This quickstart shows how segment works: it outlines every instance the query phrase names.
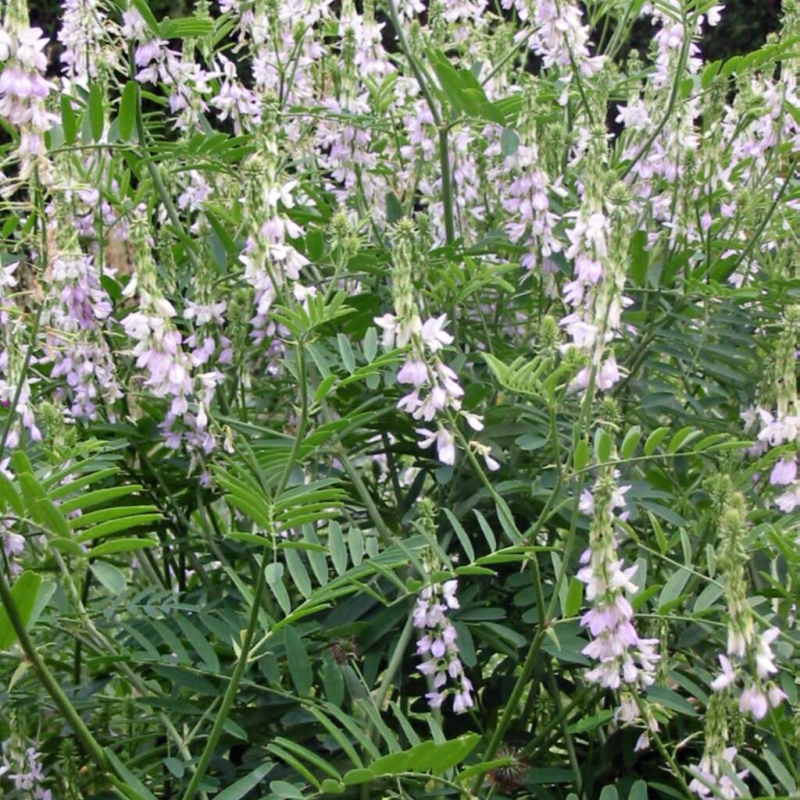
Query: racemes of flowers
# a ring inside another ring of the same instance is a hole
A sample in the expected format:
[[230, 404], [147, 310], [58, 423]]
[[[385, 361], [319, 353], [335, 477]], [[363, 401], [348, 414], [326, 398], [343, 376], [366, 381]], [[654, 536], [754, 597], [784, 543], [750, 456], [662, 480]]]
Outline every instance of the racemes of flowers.
[[[46, 79], [47, 59], [45, 52], [48, 42], [41, 29], [30, 27], [26, 3], [21, 0], [13, 0], [6, 5], [0, 36], [0, 62], [3, 66], [0, 75], [0, 115], [19, 131], [19, 141], [16, 153], [19, 160], [18, 181], [24, 181], [32, 175], [36, 166], [39, 181], [46, 183], [49, 179], [45, 154], [44, 134], [51, 129], [55, 117], [47, 108], [47, 99], [55, 87], [53, 83]], [[12, 191], [16, 183], [12, 183], [10, 187], [4, 187], [4, 193]]]
[[143, 384], [155, 397], [169, 399], [169, 405], [162, 426], [168, 447], [176, 449], [185, 443], [198, 459], [214, 450], [216, 439], [210, 429], [209, 410], [216, 386], [223, 380], [223, 374], [214, 368], [201, 372], [197, 368], [206, 365], [196, 346], [194, 354], [187, 352], [182, 332], [172, 321], [178, 314], [171, 302], [165, 298], [157, 284], [155, 264], [152, 259], [148, 220], [138, 212], [131, 225], [131, 239], [134, 246], [134, 274], [122, 294], [127, 298], [136, 298], [139, 306], [121, 321], [126, 334], [135, 342], [132, 352], [137, 368], [143, 371]]
[[[555, 211], [551, 195], [562, 200], [569, 195], [562, 186], [562, 178], [551, 179], [545, 160], [540, 153], [536, 116], [539, 106], [537, 83], [532, 82], [524, 89], [523, 106], [519, 127], [521, 140], [515, 151], [506, 156], [503, 166], [506, 174], [513, 177], [504, 190], [503, 208], [512, 216], [505, 224], [505, 231], [513, 243], [523, 243], [526, 251], [520, 262], [523, 267], [543, 275], [551, 275], [559, 270], [552, 256], [563, 251], [563, 243], [556, 232], [562, 217]], [[549, 128], [546, 135], [551, 138], [557, 133]], [[503, 175], [499, 174], [495, 178], [501, 180]], [[551, 287], [549, 293], [555, 293], [555, 289]]]
[[[748, 560], [747, 549], [747, 510], [744, 497], [741, 493], [730, 491], [730, 480], [723, 476], [714, 492], [719, 512], [717, 561], [723, 577], [728, 614], [728, 633], [726, 654], [718, 654], [722, 672], [713, 680], [711, 687], [716, 692], [728, 692], [734, 687], [739, 697], [739, 709], [742, 714], [749, 714], [756, 720], [762, 720], [771, 709], [777, 708], [786, 698], [786, 693], [774, 682], [778, 671], [772, 646], [781, 632], [776, 626], [760, 630], [748, 600], [745, 569]], [[727, 498], [723, 507], [718, 501], [721, 497]]]
[[620, 331], [622, 310], [632, 302], [624, 294], [627, 271], [629, 241], [631, 233], [630, 194], [622, 183], [616, 183], [606, 192], [603, 166], [607, 160], [608, 149], [604, 130], [593, 134], [586, 153], [582, 203], [579, 209], [564, 216], [575, 219], [573, 226], [565, 232], [571, 245], [564, 252], [565, 257], [574, 261], [574, 278], [563, 288], [563, 300], [572, 309], [560, 322], [572, 339], [572, 346], [588, 356], [589, 362], [573, 380], [573, 388], [584, 391], [592, 387], [602, 391], [610, 390], [622, 377], [613, 351], [607, 354], [608, 345]]
[[634, 612], [629, 597], [640, 589], [633, 581], [638, 566], [627, 567], [619, 552], [615, 528], [616, 511], [625, 505], [624, 495], [630, 487], [619, 487], [613, 463], [602, 465], [592, 490], [584, 490], [578, 506], [583, 513], [591, 516], [589, 546], [579, 558], [582, 565], [576, 576], [586, 587], [585, 598], [592, 606], [581, 619], [581, 626], [588, 629], [592, 640], [581, 652], [589, 658], [600, 663], [585, 673], [586, 680], [619, 693], [620, 702], [615, 719], [625, 725], [642, 719], [647, 727], [636, 746], [641, 750], [649, 744], [648, 733], [658, 730], [657, 722], [648, 709], [639, 702], [637, 695], [655, 682], [655, 667], [660, 657], [657, 651], [659, 640], [640, 637], [634, 623]]
[[776, 506], [787, 515], [800, 506], [800, 482], [798, 478], [796, 449], [800, 443], [800, 403], [798, 399], [797, 383], [798, 343], [800, 339], [800, 306], [794, 305], [786, 308], [778, 336], [773, 361], [762, 389], [765, 404], [774, 401], [771, 411], [761, 405], [757, 408], [751, 408], [741, 415], [747, 428], [758, 427], [757, 442], [750, 451], [753, 456], [761, 456], [771, 448], [780, 448], [781, 457], [773, 463], [768, 482], [780, 492], [775, 499]]
[[2, 756], [0, 760], [0, 789], [5, 781], [12, 790], [13, 796], [33, 800], [54, 800], [52, 792], [47, 786], [49, 782], [46, 778], [41, 754], [20, 731], [20, 716], [11, 714], [11, 738], [4, 743]]
[[740, 784], [749, 774], [748, 770], [735, 771], [734, 761], [737, 755], [737, 747], [730, 745], [728, 718], [729, 714], [726, 699], [718, 693], [711, 695], [705, 717], [705, 748], [699, 764], [688, 767], [693, 776], [688, 788], [703, 798], [720, 796], [726, 800], [732, 800], [743, 795]]
[[[438, 457], [443, 464], [453, 465], [456, 458], [456, 437], [449, 420], [455, 415], [463, 416], [472, 429], [478, 431], [484, 427], [480, 415], [462, 411], [461, 402], [464, 392], [457, 375], [440, 357], [440, 350], [453, 343], [453, 337], [445, 329], [447, 319], [445, 314], [422, 321], [415, 298], [413, 280], [419, 257], [415, 247], [416, 227], [412, 221], [405, 219], [398, 222], [393, 231], [393, 257], [392, 286], [395, 314], [388, 313], [374, 320], [383, 331], [382, 344], [388, 350], [396, 346], [407, 350], [406, 359], [397, 376], [398, 383], [410, 387], [410, 391], [396, 404], [411, 415], [414, 420], [424, 423], [437, 423], [434, 431], [429, 426], [415, 429], [420, 438], [419, 446], [426, 449], [435, 443]], [[500, 465], [490, 454], [490, 447], [477, 442], [471, 442], [470, 446], [483, 457], [488, 468], [492, 470], [498, 469]]]
[[[473, 707], [473, 685], [466, 675], [459, 654], [457, 630], [448, 616], [449, 611], [458, 609], [460, 605], [457, 596], [458, 582], [455, 578], [441, 582], [426, 582], [417, 595], [412, 616], [413, 625], [421, 634], [416, 643], [416, 653], [424, 658], [417, 668], [428, 679], [429, 689], [426, 698], [431, 708], [440, 709], [448, 696], [453, 695], [452, 709], [458, 715]], [[420, 502], [420, 524], [428, 529], [431, 534], [435, 534], [434, 505], [426, 499]], [[432, 552], [423, 560], [428, 575], [442, 569], [441, 559]]]
[[[65, 384], [56, 391], [56, 398], [65, 402], [73, 419], [95, 420], [98, 415], [98, 407], [107, 409], [109, 418], [114, 418], [116, 401], [124, 395], [117, 379], [114, 357], [106, 337], [113, 308], [110, 298], [101, 285], [99, 272], [92, 256], [81, 251], [76, 230], [63, 199], [59, 197], [54, 201], [49, 231], [51, 240], [55, 243], [56, 251], [53, 256], [43, 323], [46, 329], [44, 361], [52, 361], [51, 378], [63, 378]], [[113, 269], [106, 266], [105, 275], [113, 276]]]
[[307, 297], [316, 295], [316, 286], [305, 286], [301, 281], [301, 270], [310, 262], [294, 245], [293, 240], [301, 239], [305, 233], [304, 228], [290, 218], [287, 212], [294, 206], [298, 182], [279, 172], [278, 128], [275, 106], [265, 107], [265, 121], [255, 134], [256, 151], [247, 162], [244, 181], [243, 210], [247, 228], [247, 239], [239, 259], [244, 268], [244, 280], [254, 291], [255, 314], [252, 320], [252, 338], [258, 344], [267, 343], [268, 372], [277, 373], [283, 352], [282, 329], [271, 317], [271, 308], [284, 292], [291, 294], [296, 301], [302, 303]]

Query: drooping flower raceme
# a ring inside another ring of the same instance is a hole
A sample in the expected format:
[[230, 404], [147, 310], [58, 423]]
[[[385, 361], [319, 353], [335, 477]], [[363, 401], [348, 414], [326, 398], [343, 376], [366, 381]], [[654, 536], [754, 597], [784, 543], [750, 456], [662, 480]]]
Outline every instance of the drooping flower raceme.
[[7, 14], [6, 29], [0, 29], [0, 62], [3, 66], [0, 76], [0, 116], [19, 129], [20, 137], [17, 152], [20, 161], [19, 180], [23, 181], [32, 175], [35, 165], [39, 164], [38, 177], [44, 184], [48, 179], [44, 135], [51, 127], [55, 116], [46, 109], [46, 100], [55, 86], [45, 78], [48, 61], [44, 51], [49, 42], [40, 28], [31, 28], [26, 20]]
[[[412, 388], [398, 403], [398, 407], [408, 412], [414, 420], [429, 424], [435, 422], [436, 426], [416, 428], [421, 448], [427, 448], [435, 443], [439, 460], [446, 465], [454, 465], [456, 457], [456, 438], [446, 417], [448, 412], [464, 417], [473, 430], [482, 430], [483, 422], [479, 415], [462, 411], [461, 402], [464, 392], [454, 371], [441, 358], [440, 351], [453, 342], [453, 337], [445, 329], [447, 319], [445, 314], [422, 321], [414, 294], [413, 281], [415, 228], [412, 222], [402, 219], [395, 227], [394, 245], [393, 294], [395, 314], [388, 313], [374, 320], [383, 331], [382, 344], [387, 350], [395, 346], [408, 349], [406, 361], [398, 373], [397, 381]], [[491, 457], [488, 446], [473, 441], [470, 446], [483, 457], [489, 469], [499, 469], [499, 463]]]
[[[660, 657], [656, 651], [659, 639], [641, 639], [634, 624], [634, 612], [628, 597], [639, 590], [633, 581], [637, 566], [627, 567], [618, 552], [618, 545], [614, 530], [615, 510], [624, 507], [624, 495], [629, 487], [618, 487], [613, 465], [604, 465], [591, 492], [587, 490], [580, 499], [580, 510], [591, 515], [589, 548], [582, 554], [580, 561], [584, 565], [576, 575], [586, 587], [585, 597], [593, 605], [581, 620], [581, 626], [588, 629], [592, 640], [581, 652], [599, 664], [586, 672], [586, 679], [603, 687], [622, 692], [622, 702], [616, 718], [625, 724], [642, 717], [651, 730], [656, 730], [655, 721], [640, 706], [635, 695], [639, 691], [653, 684], [655, 677], [655, 666]], [[646, 747], [646, 733], [639, 744]]]
[[[711, 687], [716, 692], [726, 692], [734, 687], [739, 693], [739, 711], [758, 720], [763, 719], [771, 708], [777, 708], [786, 698], [786, 694], [775, 682], [774, 678], [778, 672], [772, 645], [781, 632], [777, 627], [759, 630], [749, 603], [745, 581], [747, 518], [744, 496], [739, 493], [730, 493], [719, 521], [719, 549], [717, 560], [723, 576], [728, 613], [727, 653], [718, 655], [722, 672], [712, 681]], [[750, 665], [756, 666], [754, 675]]]
[[734, 761], [737, 754], [737, 747], [731, 746], [728, 728], [726, 702], [721, 695], [715, 694], [710, 697], [705, 719], [705, 748], [699, 764], [690, 766], [689, 770], [694, 776], [689, 785], [690, 789], [704, 799], [719, 795], [727, 800], [742, 796], [742, 792], [733, 777], [743, 781], [749, 774], [747, 770], [736, 772]]
[[[463, 665], [459, 657], [458, 634], [448, 615], [448, 611], [460, 608], [457, 596], [458, 580], [452, 579], [439, 583], [427, 583], [420, 589], [413, 612], [413, 626], [421, 633], [416, 645], [416, 653], [424, 658], [417, 668], [428, 679], [430, 691], [425, 695], [431, 708], [440, 708], [449, 695], [453, 697], [452, 710], [459, 715], [473, 706], [472, 684], [465, 674]], [[429, 500], [421, 501], [422, 523], [434, 531], [436, 525], [432, 525], [433, 505]], [[423, 560], [429, 572], [441, 570], [439, 556], [432, 553]]]

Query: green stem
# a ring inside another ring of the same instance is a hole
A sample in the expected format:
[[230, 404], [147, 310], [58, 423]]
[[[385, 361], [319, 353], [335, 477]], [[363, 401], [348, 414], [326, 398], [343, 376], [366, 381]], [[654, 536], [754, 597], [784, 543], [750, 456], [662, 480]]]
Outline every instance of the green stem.
[[101, 771], [107, 774], [110, 770], [110, 766], [103, 749], [86, 726], [81, 717], [57, 682], [31, 640], [25, 624], [21, 618], [4, 575], [0, 569], [0, 599], [25, 654], [32, 665], [39, 679], [74, 732], [83, 747]]
[[440, 169], [442, 177], [442, 197], [444, 208], [444, 216], [446, 244], [451, 245], [455, 240], [455, 229], [453, 207], [452, 178], [450, 166], [448, 127], [444, 122], [420, 67], [411, 51], [409, 44], [396, 10], [394, 0], [388, 0], [388, 7], [389, 15], [402, 51], [408, 62], [425, 100], [430, 110], [434, 123], [438, 130]]
[[[186, 243], [192, 240], [185, 232], [177, 209], [166, 187], [156, 164], [153, 160], [148, 158], [146, 163], [147, 169], [160, 200], [165, 209], [172, 224], [181, 234], [181, 240], [192, 267], [196, 272], [200, 270], [201, 266], [196, 254]], [[141, 106], [141, 100], [139, 96], [136, 108], [136, 126], [140, 147], [146, 147], [146, 133]]]
[[[254, 638], [266, 586], [265, 563], [269, 547], [264, 547], [262, 554], [248, 623], [242, 643], [242, 648], [205, 747], [202, 753], [195, 772], [183, 796], [183, 800], [193, 800], [198, 790], [220, 738], [232, 707], [247, 665]], [[298, 380], [301, 398], [301, 415], [290, 454], [276, 489], [275, 497], [280, 496], [286, 487], [293, 467], [297, 460], [307, 424], [308, 414], [308, 400], [304, 344], [298, 340]]]
[[548, 684], [556, 711], [560, 720], [560, 724], [571, 767], [575, 776], [575, 792], [580, 796], [583, 792], [583, 780], [573, 740], [568, 728], [565, 716], [563, 712], [563, 705], [559, 689], [550, 665], [548, 665], [547, 672]]
[[242, 648], [213, 726], [192, 778], [183, 796], [183, 800], [193, 800], [199, 789], [200, 784], [206, 772], [223, 730], [236, 696], [240, 682], [244, 674], [255, 633], [261, 606], [261, 598], [266, 586], [265, 573], [265, 562], [268, 550], [266, 546], [263, 551], [248, 624], [242, 644]]
[[375, 706], [380, 711], [384, 703], [393, 679], [401, 666], [404, 655], [413, 632], [413, 615], [410, 614], [398, 640], [377, 692], [374, 699]]
[[[491, 761], [494, 757], [517, 709], [525, 688], [534, 670], [539, 652], [545, 636], [546, 626], [541, 624], [533, 639], [521, 671], [499, 721], [492, 735], [483, 757], [484, 761]], [[477, 795], [483, 783], [484, 775], [480, 774], [476, 778], [472, 788], [472, 795]]]

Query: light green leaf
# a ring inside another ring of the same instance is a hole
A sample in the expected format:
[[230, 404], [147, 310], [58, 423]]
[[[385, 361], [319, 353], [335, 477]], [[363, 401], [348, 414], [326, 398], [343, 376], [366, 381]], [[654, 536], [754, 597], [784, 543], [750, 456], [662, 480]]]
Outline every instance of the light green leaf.
[[270, 761], [266, 761], [259, 766], [246, 776], [237, 781], [215, 796], [214, 800], [239, 800], [256, 787], [276, 765]]
[[[10, 591], [14, 606], [23, 624], [27, 627], [32, 617], [38, 593], [41, 583], [41, 577], [36, 573], [26, 571], [16, 579]], [[12, 625], [6, 608], [3, 605], [0, 609], [0, 652], [4, 651], [10, 647], [17, 641], [18, 637]]]
[[118, 594], [125, 590], [127, 584], [123, 573], [116, 567], [110, 564], [102, 562], [93, 562], [90, 566], [91, 571], [99, 582], [107, 589], [114, 594]]

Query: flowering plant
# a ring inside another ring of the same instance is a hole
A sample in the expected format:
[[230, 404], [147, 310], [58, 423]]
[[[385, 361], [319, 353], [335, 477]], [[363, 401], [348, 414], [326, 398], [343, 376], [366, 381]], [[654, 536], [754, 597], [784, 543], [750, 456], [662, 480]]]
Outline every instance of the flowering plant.
[[[633, 800], [796, 796], [800, 782], [797, 475], [800, 173], [800, 4], [784, 0], [780, 32], [748, 55], [705, 63], [702, 37], [726, 12], [710, 0], [218, 0], [196, 0], [180, 17], [157, 19], [146, 0], [66, 0], [54, 41], [33, 24], [25, 0], [5, 0], [0, 34], [0, 542], [0, 787], [7, 798], [194, 798], [433, 797]], [[647, 53], [630, 46], [634, 25], [653, 29]]]

